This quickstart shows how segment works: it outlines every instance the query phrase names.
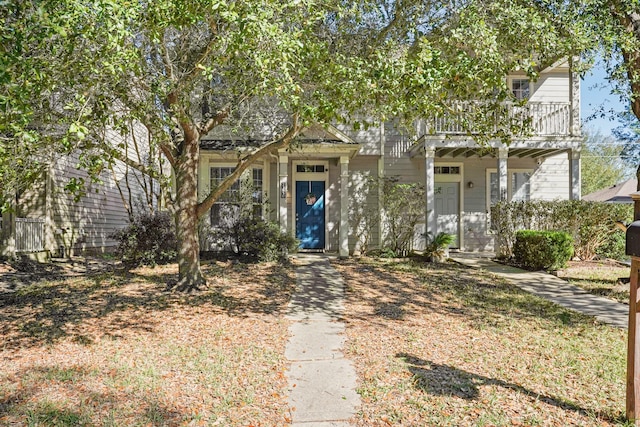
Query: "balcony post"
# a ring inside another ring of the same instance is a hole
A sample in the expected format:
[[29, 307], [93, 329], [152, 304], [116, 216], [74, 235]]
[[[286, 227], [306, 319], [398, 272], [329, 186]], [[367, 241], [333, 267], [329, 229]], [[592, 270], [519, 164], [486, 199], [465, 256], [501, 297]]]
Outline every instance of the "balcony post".
[[340, 242], [339, 247], [339, 254], [340, 258], [347, 258], [349, 255], [349, 248], [348, 244], [349, 230], [348, 212], [349, 204], [348, 186], [349, 180], [349, 156], [340, 156], [340, 219], [339, 238]]
[[570, 74], [569, 72], [570, 86], [570, 91], [569, 95], [570, 101], [569, 133], [573, 136], [579, 136], [581, 132], [580, 127], [581, 123], [580, 118], [580, 79], [578, 74], [574, 70], [574, 62], [578, 60], [577, 58], [569, 58]]

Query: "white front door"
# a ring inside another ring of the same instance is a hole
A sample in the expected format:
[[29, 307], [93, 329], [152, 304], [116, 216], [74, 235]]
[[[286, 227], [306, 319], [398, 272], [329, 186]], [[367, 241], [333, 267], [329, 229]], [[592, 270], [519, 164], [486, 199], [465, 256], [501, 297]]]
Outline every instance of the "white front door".
[[443, 232], [454, 235], [455, 239], [450, 246], [454, 248], [459, 247], [459, 187], [460, 183], [456, 182], [447, 182], [445, 183], [435, 183], [435, 210], [438, 233]]

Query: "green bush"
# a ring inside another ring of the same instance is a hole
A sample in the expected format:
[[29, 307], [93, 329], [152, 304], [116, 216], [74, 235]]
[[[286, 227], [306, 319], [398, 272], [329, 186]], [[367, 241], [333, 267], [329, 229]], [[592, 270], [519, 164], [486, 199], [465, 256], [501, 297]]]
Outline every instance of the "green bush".
[[626, 236], [624, 232], [620, 230], [616, 230], [616, 231], [608, 235], [606, 241], [601, 246], [596, 249], [596, 254], [601, 258], [620, 260], [629, 259], [625, 252], [626, 250]]
[[159, 212], [152, 214], [146, 213], [138, 216], [126, 227], [113, 233], [110, 237], [119, 242], [116, 251], [116, 255], [127, 267], [134, 267], [142, 265], [149, 265], [164, 264], [175, 261], [177, 257], [177, 242], [174, 230], [174, 223], [172, 217], [166, 212]]
[[262, 261], [276, 261], [284, 259], [290, 253], [296, 251], [299, 243], [294, 237], [287, 233], [281, 231], [279, 224], [271, 221], [267, 221], [247, 215], [243, 215], [226, 226], [215, 228], [212, 235], [212, 241], [222, 243], [231, 251], [239, 255], [250, 257]]
[[536, 270], [556, 270], [565, 267], [567, 262], [573, 255], [574, 251], [572, 239], [571, 235], [564, 232], [521, 230], [516, 233], [516, 240], [514, 246], [514, 256], [516, 263], [527, 269]]
[[563, 231], [568, 233], [572, 236], [575, 247], [575, 255], [581, 259], [588, 260], [595, 258], [598, 248], [603, 245], [610, 239], [610, 235], [616, 232], [615, 220], [627, 222], [633, 217], [632, 206], [628, 205], [571, 200], [559, 201], [541, 201], [537, 200], [522, 202], [500, 202], [491, 208], [491, 222], [492, 228], [496, 233], [496, 251], [499, 256], [507, 258], [512, 257], [516, 234], [517, 230]]
[[424, 217], [424, 185], [416, 183], [401, 183], [397, 177], [389, 177], [382, 180], [382, 209], [384, 216], [383, 242], [382, 249], [397, 256], [404, 256], [412, 251], [414, 239], [416, 236], [415, 227]]

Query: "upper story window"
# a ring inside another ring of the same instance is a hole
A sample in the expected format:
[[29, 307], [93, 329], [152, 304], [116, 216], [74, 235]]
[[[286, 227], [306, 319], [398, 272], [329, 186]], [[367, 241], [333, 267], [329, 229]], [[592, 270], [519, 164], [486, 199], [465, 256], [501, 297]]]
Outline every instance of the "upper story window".
[[531, 92], [531, 85], [529, 80], [525, 78], [514, 78], [510, 80], [510, 84], [512, 93], [516, 99], [521, 100], [526, 100], [530, 98]]

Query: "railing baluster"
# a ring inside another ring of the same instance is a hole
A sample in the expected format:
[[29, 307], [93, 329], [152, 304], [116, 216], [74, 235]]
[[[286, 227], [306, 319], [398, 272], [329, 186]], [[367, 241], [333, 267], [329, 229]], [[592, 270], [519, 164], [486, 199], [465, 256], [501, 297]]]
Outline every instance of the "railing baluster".
[[[526, 123], [530, 121], [531, 130], [535, 136], [549, 136], [568, 135], [570, 131], [569, 124], [570, 107], [569, 103], [555, 102], [530, 102], [524, 106], [520, 106], [509, 103], [504, 103], [504, 109], [495, 110], [490, 113], [495, 123], [493, 127], [496, 131], [499, 123], [505, 120], [524, 129]], [[477, 102], [456, 102], [451, 103], [451, 112], [436, 116], [432, 118], [430, 127], [435, 134], [465, 134], [467, 130], [463, 125], [466, 121], [473, 131], [473, 117], [480, 112], [481, 104]]]

